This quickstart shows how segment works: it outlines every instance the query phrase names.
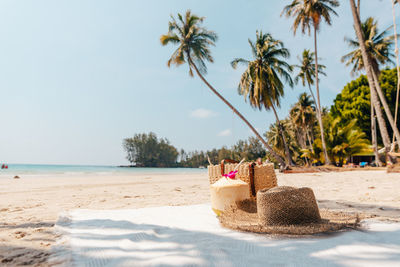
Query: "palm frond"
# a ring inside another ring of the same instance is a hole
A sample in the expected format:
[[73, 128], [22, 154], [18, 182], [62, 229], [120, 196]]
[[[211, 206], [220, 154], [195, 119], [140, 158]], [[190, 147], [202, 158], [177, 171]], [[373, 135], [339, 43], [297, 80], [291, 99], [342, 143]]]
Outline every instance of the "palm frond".
[[[365, 45], [367, 49], [367, 52], [375, 65], [378, 66], [379, 63], [384, 65], [387, 64], [394, 64], [392, 58], [394, 58], [394, 54], [391, 52], [391, 48], [394, 44], [394, 35], [389, 35], [389, 31], [392, 27], [388, 27], [385, 31], [379, 33], [377, 21], [373, 17], [368, 17], [361, 25], [362, 32], [365, 37]], [[345, 66], [352, 66], [351, 74], [353, 75], [364, 69], [364, 62], [362, 58], [361, 50], [358, 41], [345, 37], [345, 41], [350, 47], [355, 49], [341, 57], [341, 61], [347, 65]]]
[[317, 30], [319, 29], [319, 25], [322, 17], [328, 25], [331, 25], [331, 14], [338, 16], [334, 8], [339, 6], [339, 2], [335, 0], [293, 0], [290, 4], [285, 6], [281, 14], [281, 17], [284, 13], [288, 17], [293, 17], [294, 21], [292, 27], [294, 34], [296, 34], [298, 28], [301, 28], [302, 33], [310, 35], [310, 31], [312, 26]]
[[290, 74], [294, 68], [284, 60], [290, 56], [289, 50], [285, 48], [283, 42], [275, 39], [268, 33], [264, 33], [261, 31], [256, 31], [256, 41], [252, 42], [249, 38], [249, 43], [253, 56], [253, 60], [248, 60], [240, 58], [234, 59], [231, 63], [232, 67], [236, 68], [238, 64], [242, 64], [247, 65], [247, 69], [242, 75], [238, 87], [239, 94], [244, 95], [245, 99], [248, 100], [251, 106], [258, 109], [264, 108], [267, 110], [274, 106], [280, 107], [280, 99], [284, 94], [284, 85], [283, 81], [290, 86], [293, 86], [293, 81]]
[[174, 65], [178, 66], [184, 63], [189, 63], [189, 75], [193, 76], [192, 64], [194, 64], [201, 74], [207, 74], [207, 69], [206, 62], [214, 62], [209, 46], [214, 46], [218, 38], [216, 33], [205, 28], [202, 25], [205, 17], [200, 17], [194, 14], [188, 9], [184, 15], [177, 13], [177, 19], [171, 15], [171, 20], [168, 25], [168, 33], [160, 37], [160, 41], [163, 46], [171, 43], [179, 46], [171, 56], [167, 63], [168, 66]]

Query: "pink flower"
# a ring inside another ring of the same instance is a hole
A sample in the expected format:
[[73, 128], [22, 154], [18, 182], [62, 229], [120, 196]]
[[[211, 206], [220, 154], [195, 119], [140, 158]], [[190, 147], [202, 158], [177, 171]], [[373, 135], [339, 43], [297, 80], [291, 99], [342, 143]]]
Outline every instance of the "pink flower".
[[230, 174], [223, 174], [223, 176], [231, 179], [235, 179], [235, 177], [238, 172], [237, 169], [236, 171], [232, 171], [228, 173]]

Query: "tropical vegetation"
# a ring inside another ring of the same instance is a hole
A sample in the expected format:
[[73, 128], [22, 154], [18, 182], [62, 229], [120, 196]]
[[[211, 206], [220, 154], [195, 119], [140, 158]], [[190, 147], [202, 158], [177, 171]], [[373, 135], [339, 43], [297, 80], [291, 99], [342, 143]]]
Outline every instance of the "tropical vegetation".
[[[346, 163], [351, 155], [363, 152], [371, 153], [371, 142], [370, 93], [366, 76], [362, 75], [345, 85], [342, 91], [338, 94], [329, 110], [323, 108], [322, 117], [324, 121], [327, 149], [330, 161], [340, 165]], [[244, 158], [253, 162], [259, 158], [279, 164], [275, 157], [265, 149], [262, 143], [258, 138], [250, 137], [246, 140], [238, 140], [234, 146], [217, 148], [206, 151], [187, 151], [174, 147], [166, 138], [159, 138], [153, 133], [136, 134], [131, 138], [124, 139], [123, 145], [127, 154], [127, 158], [133, 166], [154, 167], [198, 167], [208, 165], [208, 157], [214, 165], [227, 158], [239, 161]], [[293, 104], [287, 117], [279, 121], [283, 126], [285, 136], [292, 160], [297, 165], [325, 164], [319, 127], [317, 120], [315, 104], [311, 96], [304, 92], [299, 95], [297, 102]], [[387, 99], [390, 109], [394, 111], [396, 103], [397, 79], [396, 69], [386, 69], [381, 72], [380, 79], [380, 85]], [[268, 143], [280, 157], [285, 157], [285, 149], [277, 123], [273, 123], [264, 134]], [[378, 136], [378, 146], [383, 147], [382, 139]], [[396, 127], [400, 127], [399, 120]]]
[[[354, 27], [358, 41], [361, 54], [363, 62], [364, 68], [366, 72], [371, 93], [371, 107], [373, 106], [375, 112], [376, 112], [379, 125], [381, 130], [385, 129], [383, 118], [383, 116], [379, 114], [380, 112], [380, 104], [382, 104], [385, 113], [387, 118], [396, 138], [398, 143], [400, 144], [400, 133], [398, 129], [395, 125], [394, 119], [390, 110], [386, 99], [383, 94], [382, 89], [379, 83], [379, 75], [378, 70], [374, 68], [373, 63], [372, 55], [368, 53], [367, 45], [365, 41], [367, 36], [364, 36], [362, 25], [360, 18], [360, 3], [358, 0], [358, 8], [353, 0], [349, 0], [353, 18], [354, 23]], [[386, 151], [394, 147], [390, 143], [389, 137], [387, 134], [381, 131], [382, 138], [383, 138]]]
[[[217, 35], [203, 26], [204, 19], [188, 11], [183, 15], [171, 16], [167, 33], [160, 38], [162, 45], [175, 44], [177, 48], [167, 63], [168, 67], [174, 65], [188, 64], [190, 77], [196, 74], [215, 95], [221, 100], [248, 126], [255, 136], [246, 141], [240, 141], [230, 148], [224, 147], [205, 152], [186, 152], [182, 149], [178, 154], [176, 164], [180, 166], [198, 166], [205, 163], [206, 157], [216, 162], [227, 157], [237, 159], [245, 158], [252, 160], [261, 157], [283, 167], [298, 165], [325, 164], [334, 163], [340, 165], [346, 163], [352, 154], [375, 152], [376, 164], [381, 165], [379, 158], [382, 152], [395, 149], [394, 141], [400, 146], [400, 123], [397, 119], [400, 82], [400, 76], [394, 8], [397, 1], [391, 0], [393, 9], [393, 25], [380, 32], [376, 18], [370, 17], [361, 22], [361, 1], [349, 0], [354, 23], [355, 37], [344, 37], [351, 51], [341, 56], [341, 61], [351, 68], [351, 75], [365, 74], [348, 83], [336, 97], [331, 108], [321, 106], [319, 81], [321, 77], [328, 75], [325, 65], [319, 63], [317, 39], [322, 23], [332, 25], [332, 17], [338, 15], [335, 9], [340, 5], [338, 0], [290, 0], [280, 14], [293, 19], [292, 29], [294, 34], [299, 30], [304, 34], [313, 35], [314, 50], [305, 47], [298, 60], [298, 64], [289, 64], [290, 52], [281, 41], [270, 34], [257, 31], [255, 41], [248, 40], [253, 57], [250, 59], [236, 58], [230, 63], [235, 70], [239, 64], [246, 66], [238, 82], [238, 92], [254, 109], [272, 111], [276, 121], [261, 135], [245, 117], [204, 78], [207, 72], [206, 63], [213, 62], [210, 47], [215, 46]], [[286, 118], [279, 118], [278, 112], [287, 90], [298, 84], [309, 91], [299, 93], [298, 101], [292, 105]], [[393, 65], [396, 55], [396, 70], [387, 67]]]
[[[294, 65], [294, 67], [299, 69], [298, 74], [295, 76], [294, 81], [297, 84], [301, 81], [302, 86], [305, 87], [307, 86], [315, 104], [317, 101], [313, 91], [311, 87], [314, 83], [316, 75], [316, 66], [314, 62], [315, 54], [315, 53], [305, 48], [302, 54], [302, 57], [297, 59], [300, 61], [300, 65]], [[319, 74], [326, 76], [326, 74], [323, 70], [326, 68], [325, 65], [319, 64], [318, 71]]]
[[213, 58], [211, 55], [210, 46], [214, 46], [217, 39], [217, 36], [215, 32], [207, 30], [205, 27], [201, 26], [205, 18], [192, 14], [189, 9], [183, 17], [179, 12], [177, 21], [172, 15], [170, 23], [169, 21], [168, 33], [160, 37], [161, 45], [173, 44], [178, 45], [178, 47], [167, 62], [168, 68], [172, 64], [178, 66], [188, 62], [189, 70], [189, 75], [193, 77], [193, 68], [199, 77], [215, 95], [227, 105], [250, 129], [263, 144], [267, 149], [284, 168], [285, 164], [283, 160], [267, 143], [258, 132], [242, 114], [229, 102], [207, 81], [203, 75], [207, 73], [206, 61], [213, 63]]
[[339, 2], [336, 0], [293, 0], [291, 4], [285, 6], [281, 14], [286, 14], [287, 17], [294, 17], [293, 30], [295, 35], [297, 30], [300, 27], [303, 34], [308, 34], [309, 36], [311, 32], [311, 28], [313, 28], [314, 40], [314, 48], [315, 70], [314, 72], [315, 76], [316, 104], [317, 116], [320, 128], [323, 151], [324, 151], [325, 160], [329, 165], [330, 161], [327, 152], [324, 135], [324, 129], [321, 112], [319, 81], [318, 74], [319, 74], [317, 46], [317, 33], [320, 29], [321, 22], [324, 20], [330, 26], [332, 21], [331, 14], [338, 15], [334, 9], [334, 7], [339, 7]]
[[176, 148], [172, 146], [168, 140], [163, 138], [159, 139], [155, 133], [150, 132], [149, 134], [144, 133], [140, 134], [135, 134], [133, 137], [124, 139], [123, 142], [123, 147], [127, 154], [127, 159], [131, 164], [131, 165], [143, 167], [170, 167], [176, 165], [176, 159], [178, 155], [178, 152]]
[[260, 109], [264, 108], [268, 110], [272, 109], [275, 116], [279, 132], [285, 151], [286, 164], [290, 165], [294, 165], [284, 132], [284, 128], [280, 122], [276, 109], [280, 106], [281, 99], [284, 95], [284, 85], [281, 78], [292, 87], [293, 83], [290, 73], [292, 72], [292, 67], [284, 60], [290, 57], [289, 50], [285, 48], [283, 42], [275, 39], [269, 34], [263, 34], [261, 31], [256, 33], [256, 41], [252, 42], [249, 38], [249, 42], [253, 56], [253, 60], [248, 60], [241, 58], [234, 59], [231, 63], [232, 67], [236, 68], [238, 64], [243, 64], [247, 67], [245, 71], [242, 75], [238, 87], [239, 94], [244, 95], [245, 99], [248, 99], [252, 107]]
[[132, 166], [139, 167], [187, 167], [196, 168], [208, 165], [210, 160], [213, 164], [217, 164], [224, 159], [233, 159], [239, 161], [244, 158], [249, 161], [254, 161], [259, 158], [266, 159], [267, 154], [262, 144], [257, 138], [249, 137], [248, 140], [240, 140], [230, 148], [224, 146], [218, 149], [214, 149], [207, 151], [190, 151], [188, 152], [183, 149], [178, 150], [177, 148], [170, 144], [169, 140], [165, 138], [158, 138], [154, 132], [144, 133], [136, 134], [132, 137], [123, 140], [123, 146], [126, 153], [126, 157]]
[[[369, 136], [372, 136], [371, 127], [370, 98], [371, 98], [370, 91], [368, 84], [368, 78], [364, 75], [360, 75], [359, 77], [345, 85], [343, 89], [336, 97], [330, 110], [334, 117], [341, 117], [344, 123], [347, 123], [354, 119], [358, 119], [356, 125]], [[397, 77], [396, 69], [387, 69], [382, 71], [379, 79], [379, 83], [388, 102], [391, 111], [394, 112], [396, 103]], [[378, 144], [382, 146], [383, 142], [381, 136], [378, 136]], [[393, 132], [389, 128], [389, 135], [392, 136]], [[397, 127], [400, 128], [400, 121], [397, 122]]]

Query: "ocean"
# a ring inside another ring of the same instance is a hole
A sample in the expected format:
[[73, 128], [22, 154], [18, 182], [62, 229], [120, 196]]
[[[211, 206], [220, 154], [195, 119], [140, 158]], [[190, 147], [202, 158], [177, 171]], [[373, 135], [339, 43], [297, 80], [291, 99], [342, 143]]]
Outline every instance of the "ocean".
[[9, 169], [0, 169], [0, 176], [12, 176], [19, 175], [17, 176], [26, 175], [32, 176], [66, 175], [77, 175], [88, 174], [97, 175], [139, 174], [183, 174], [188, 173], [186, 174], [206, 173], [208, 169], [190, 168], [148, 168], [136, 167], [132, 168], [112, 166], [96, 166], [74, 165], [56, 165], [34, 164], [7, 164]]

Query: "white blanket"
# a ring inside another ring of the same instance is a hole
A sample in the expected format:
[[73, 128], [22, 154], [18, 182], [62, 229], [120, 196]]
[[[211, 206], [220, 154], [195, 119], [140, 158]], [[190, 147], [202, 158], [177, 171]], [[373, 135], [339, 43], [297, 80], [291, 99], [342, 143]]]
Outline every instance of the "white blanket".
[[385, 266], [400, 266], [400, 224], [369, 221], [363, 222], [368, 231], [352, 231], [328, 236], [308, 238], [287, 238], [279, 239], [266, 236], [232, 231], [221, 227], [209, 205], [184, 206], [147, 208], [132, 210], [76, 210], [60, 218], [56, 228], [62, 232], [61, 242], [56, 246], [53, 261], [55, 263], [63, 262], [66, 266], [226, 266]]

